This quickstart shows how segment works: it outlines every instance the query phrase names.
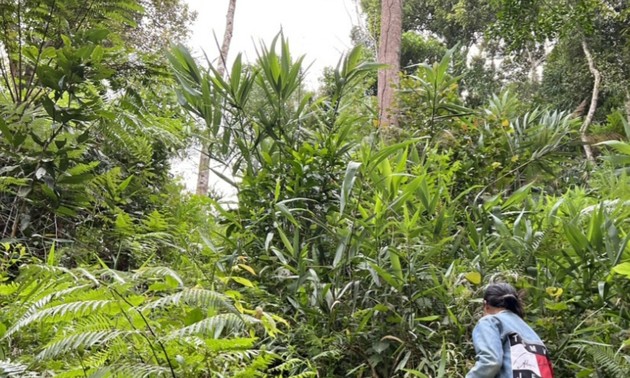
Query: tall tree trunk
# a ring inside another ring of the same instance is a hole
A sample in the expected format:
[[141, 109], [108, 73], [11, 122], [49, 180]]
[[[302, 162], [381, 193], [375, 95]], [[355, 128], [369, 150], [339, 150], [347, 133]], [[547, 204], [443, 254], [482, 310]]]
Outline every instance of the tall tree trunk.
[[397, 125], [398, 123], [395, 100], [395, 89], [399, 82], [400, 61], [402, 32], [402, 0], [381, 0], [381, 28], [379, 44], [378, 59], [379, 63], [386, 65], [386, 68], [380, 70], [378, 76], [378, 84], [379, 126]]
[[589, 69], [594, 79], [592, 94], [589, 109], [587, 114], [580, 129], [580, 134], [586, 158], [590, 162], [594, 161], [592, 150], [587, 135], [588, 128], [591, 123], [597, 107], [599, 93], [601, 80], [601, 75], [596, 67], [588, 46], [585, 41], [582, 41], [582, 48], [588, 63]]
[[[626, 113], [627, 121], [628, 125], [630, 125], [630, 90], [626, 89], [625, 109]], [[630, 139], [630, 135], [626, 135], [626, 138]]]
[[[228, 7], [226, 18], [226, 26], [219, 59], [217, 70], [221, 76], [224, 76], [226, 69], [226, 62], [232, 37], [236, 4], [236, 0], [230, 0]], [[210, 170], [210, 162], [209, 143], [205, 138], [202, 142], [202, 146], [199, 163], [196, 193], [202, 195], [208, 194]]]

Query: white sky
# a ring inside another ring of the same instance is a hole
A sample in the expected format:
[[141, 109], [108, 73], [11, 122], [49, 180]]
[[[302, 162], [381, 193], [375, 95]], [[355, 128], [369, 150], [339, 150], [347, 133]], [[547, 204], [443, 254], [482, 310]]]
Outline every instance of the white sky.
[[[241, 51], [246, 61], [253, 62], [256, 58], [256, 48], [263, 42], [268, 45], [281, 30], [288, 39], [293, 57], [305, 55], [305, 66], [312, 65], [307, 74], [307, 85], [313, 89], [317, 86], [320, 75], [324, 67], [336, 65], [342, 54], [351, 48], [350, 33], [352, 26], [358, 24], [357, 7], [356, 0], [237, 0], [233, 33], [228, 60], [228, 67], [236, 55]], [[225, 28], [225, 21], [229, 0], [186, 0], [191, 9], [198, 11], [198, 18], [192, 29], [191, 47], [203, 49], [212, 60], [218, 56], [217, 40], [221, 45]]]
[[[350, 33], [352, 26], [359, 24], [357, 0], [237, 0], [236, 6], [233, 35], [228, 58], [228, 68], [235, 57], [240, 51], [245, 61], [253, 63], [256, 59], [256, 49], [262, 41], [268, 46], [281, 29], [289, 42], [291, 52], [294, 58], [305, 54], [304, 67], [310, 67], [306, 74], [306, 85], [313, 90], [318, 86], [318, 80], [324, 67], [336, 66], [341, 56], [351, 48]], [[229, 0], [186, 0], [192, 10], [196, 10], [199, 14], [195, 23], [191, 28], [192, 33], [188, 46], [199, 51], [204, 50], [210, 59], [217, 59], [219, 48], [224, 34], [226, 16]], [[195, 187], [199, 155], [198, 151], [190, 150], [188, 158], [173, 163], [172, 173], [182, 176], [188, 190], [193, 191]], [[233, 191], [216, 176], [210, 175], [210, 185], [226, 195]]]

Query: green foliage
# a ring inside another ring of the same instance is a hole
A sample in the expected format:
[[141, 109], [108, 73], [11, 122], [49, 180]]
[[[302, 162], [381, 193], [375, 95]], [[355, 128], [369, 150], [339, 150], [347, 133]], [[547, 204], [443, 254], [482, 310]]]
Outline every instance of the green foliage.
[[[579, 122], [566, 113], [529, 107], [507, 91], [489, 98], [483, 107], [465, 108], [450, 52], [437, 64], [420, 66], [416, 74], [402, 80], [403, 130], [378, 133], [366, 128], [375, 113], [356, 99], [363, 95], [357, 81], [366, 74], [355, 50], [330, 74], [324, 95], [300, 111], [304, 99], [286, 96], [294, 86], [276, 81], [277, 76], [292, 79], [293, 66], [284, 47], [281, 56], [264, 49], [262, 68], [232, 67], [232, 79], [250, 72], [262, 98], [239, 108], [237, 96], [241, 81], [200, 76], [200, 86], [208, 79], [227, 104], [228, 125], [235, 120], [251, 122], [254, 134], [233, 133], [227, 146], [236, 152], [239, 179], [232, 181], [238, 190], [238, 209], [214, 205], [221, 228], [209, 235], [214, 250], [227, 256], [242, 256], [257, 276], [243, 286], [252, 288], [274, 309], [296, 324], [289, 333], [278, 336], [289, 356], [307, 356], [321, 376], [462, 376], [473, 360], [470, 334], [479, 305], [474, 299], [487, 281], [508, 280], [529, 292], [529, 319], [552, 349], [559, 375], [583, 374], [601, 362], [601, 356], [573, 348], [579, 340], [618, 346], [625, 340], [619, 324], [627, 324], [627, 282], [613, 279], [612, 270], [628, 260], [625, 192], [608, 191], [606, 197], [596, 196], [598, 181], [592, 180], [592, 192], [567, 186], [583, 184], [585, 177], [574, 177], [581, 164], [566, 158], [579, 152], [575, 134]], [[199, 100], [201, 91], [190, 91], [186, 105]]]
[[[258, 61], [248, 66], [239, 55], [225, 78], [211, 65], [204, 69], [183, 46], [173, 48], [168, 57], [177, 91], [157, 59], [131, 54], [129, 31], [143, 17], [137, 2], [100, 1], [89, 14], [74, 1], [36, 3], [24, 0], [1, 5], [6, 32], [0, 107], [0, 231], [0, 376], [27, 376], [328, 377], [463, 377], [474, 361], [470, 335], [481, 306], [480, 295], [486, 282], [508, 281], [527, 292], [527, 318], [549, 347], [558, 376], [624, 376], [628, 373], [630, 258], [628, 219], [630, 212], [628, 122], [622, 108], [627, 12], [593, 14], [594, 3], [562, 10], [483, 1], [405, 1], [410, 74], [402, 77], [399, 95], [401, 128], [373, 129], [378, 114], [369, 88], [379, 66], [365, 60], [371, 55], [360, 48], [350, 50], [328, 74], [320, 95], [303, 90], [303, 57], [293, 57], [283, 35], [259, 47]], [[596, 161], [585, 171], [577, 135], [581, 120], [555, 107], [572, 108], [591, 83], [565, 72], [579, 50], [568, 38], [558, 42], [546, 65], [540, 93], [534, 78], [545, 49], [534, 43], [544, 36], [567, 38], [571, 25], [582, 29], [574, 37], [601, 45], [594, 55], [605, 76]], [[184, 193], [168, 176], [169, 158], [187, 144], [188, 115], [203, 123], [199, 138], [207, 140], [211, 157], [229, 169], [220, 176], [236, 189], [236, 204]], [[495, 65], [495, 44], [485, 40], [476, 59], [464, 48], [444, 49], [456, 41], [467, 48], [497, 16], [497, 30], [519, 20], [535, 40], [513, 28], [503, 37], [523, 40], [525, 49]], [[155, 9], [179, 9], [179, 1], [142, 1]], [[364, 1], [371, 27], [378, 14], [378, 2]], [[175, 26], [188, 18], [163, 14]], [[561, 34], [548, 29], [562, 21]], [[72, 24], [78, 15], [86, 18], [81, 25]], [[488, 13], [500, 4], [503, 14]], [[608, 54], [611, 46], [620, 46], [619, 52]], [[33, 33], [14, 38], [29, 27]]]
[[[0, 172], [1, 240], [26, 244], [33, 254], [42, 256], [53, 242], [67, 245], [83, 232], [83, 227], [101, 226], [102, 240], [84, 239], [90, 245], [85, 248], [120, 267], [133, 263], [132, 248], [118, 244], [119, 232], [110, 227], [134, 216], [140, 218], [155, 216], [159, 204], [148, 199], [159, 192], [168, 180], [169, 160], [177, 150], [183, 148], [185, 119], [169, 93], [168, 84], [156, 71], [146, 74], [151, 63], [137, 60], [115, 31], [132, 26], [141, 9], [136, 2], [102, 1], [87, 7], [75, 1], [4, 2], [1, 8], [3, 31], [15, 36], [2, 46], [5, 54], [0, 68], [3, 78], [0, 102], [1, 122], [0, 158], [3, 168]], [[144, 79], [145, 88], [132, 89], [138, 73], [153, 79]], [[76, 256], [78, 262], [85, 256]]]
[[70, 270], [47, 265], [29, 265], [22, 268], [16, 283], [6, 287], [0, 298], [3, 306], [2, 323], [9, 325], [0, 342], [4, 358], [14, 362], [3, 362], [0, 366], [6, 374], [24, 374], [37, 372], [54, 372], [63, 376], [72, 375], [144, 377], [153, 376], [208, 376], [240, 374], [241, 369], [257, 375], [280, 357], [273, 353], [257, 349], [255, 333], [264, 335], [270, 325], [237, 309], [232, 301], [220, 293], [199, 287], [185, 287], [182, 278], [171, 269], [160, 267], [146, 268], [133, 274], [107, 269], [80, 269]]
[[[481, 33], [496, 20], [497, 5], [494, 1], [480, 0], [408, 0], [403, 3], [403, 31], [410, 32], [428, 32], [447, 42], [447, 46], [453, 46], [457, 43], [468, 45], [476, 41]], [[361, 0], [360, 4], [367, 17], [368, 29], [377, 41], [380, 31], [380, 10], [381, 2], [377, 0]]]

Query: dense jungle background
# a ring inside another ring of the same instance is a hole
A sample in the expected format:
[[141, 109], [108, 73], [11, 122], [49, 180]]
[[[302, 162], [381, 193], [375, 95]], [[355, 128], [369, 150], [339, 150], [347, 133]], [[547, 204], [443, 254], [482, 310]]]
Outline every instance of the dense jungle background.
[[[508, 281], [525, 292], [526, 318], [548, 345], [558, 377], [629, 377], [630, 369], [630, 3], [623, 0], [359, 0], [366, 22], [351, 33], [355, 46], [325, 72], [316, 91], [303, 85], [304, 57], [292, 56], [289, 42], [282, 34], [258, 46], [258, 59], [251, 65], [237, 56], [229, 66], [194, 55], [186, 46], [189, 25], [196, 16], [182, 0], [1, 0], [0, 16], [0, 377], [463, 377], [475, 361], [470, 333], [480, 315], [483, 286], [491, 282]], [[191, 195], [170, 172], [173, 160], [200, 146], [212, 163], [210, 176], [231, 186], [229, 193], [213, 190]], [[395, 78], [382, 86], [378, 72], [392, 67], [377, 50], [384, 37], [400, 40]], [[393, 102], [384, 105], [377, 94], [384, 88], [393, 89]], [[401, 12], [382, 16], [384, 7], [398, 3]]]

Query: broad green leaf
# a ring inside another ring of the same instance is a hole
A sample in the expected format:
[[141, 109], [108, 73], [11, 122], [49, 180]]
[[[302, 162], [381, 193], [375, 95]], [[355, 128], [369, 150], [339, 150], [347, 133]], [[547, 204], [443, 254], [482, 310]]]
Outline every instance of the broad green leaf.
[[55, 266], [56, 261], [55, 260], [55, 243], [53, 242], [49, 250], [46, 262], [48, 266]]
[[238, 264], [239, 267], [247, 271], [251, 274], [255, 276], [256, 276], [256, 272], [255, 271], [251, 266], [244, 264]]
[[295, 255], [295, 250], [293, 249], [293, 245], [287, 236], [279, 225], [276, 224], [276, 230], [278, 230], [278, 234], [280, 234], [280, 238], [282, 241], [282, 243], [287, 250], [291, 256]]
[[290, 209], [285, 205], [284, 201], [275, 204], [275, 207], [279, 210], [281, 214], [285, 216], [287, 220], [289, 220], [295, 227], [299, 229], [300, 225], [293, 215], [291, 213]]
[[480, 273], [478, 272], [470, 272], [466, 274], [465, 277], [467, 280], [475, 285], [477, 285], [481, 284], [481, 282], [482, 278]]
[[340, 206], [340, 213], [343, 214], [352, 189], [354, 185], [358, 171], [361, 166], [361, 163], [352, 161], [348, 164], [342, 185], [341, 189]]
[[525, 199], [530, 196], [531, 187], [535, 184], [533, 182], [521, 187], [512, 194], [502, 205], [503, 210], [507, 209], [514, 205], [520, 206]]
[[403, 275], [402, 268], [400, 260], [400, 257], [397, 251], [395, 251], [392, 249], [388, 249], [388, 255], [390, 259], [390, 263], [393, 271], [396, 278], [401, 282], [403, 281]]
[[625, 276], [630, 279], [630, 262], [626, 262], [619, 264], [612, 268], [612, 272]]
[[231, 279], [236, 282], [244, 286], [252, 288], [254, 287], [254, 284], [249, 280], [245, 278], [237, 276], [232, 276]]
[[630, 155], [630, 143], [620, 141], [616, 140], [609, 140], [611, 141], [606, 141], [595, 144], [598, 145], [605, 145], [613, 148], [617, 151], [621, 153], [626, 155]]
[[384, 269], [373, 263], [370, 263], [370, 266], [377, 272], [379, 276], [385, 280], [388, 284], [397, 289], [400, 290], [401, 286], [401, 285], [393, 275], [384, 270]]
[[196, 307], [194, 308], [188, 312], [184, 318], [184, 323], [187, 327], [188, 326], [195, 323], [200, 321], [205, 318], [205, 317], [200, 307]]
[[416, 319], [417, 321], [426, 322], [431, 322], [439, 320], [441, 317], [437, 315], [430, 315], [432, 316], [428, 316], [417, 318]]

